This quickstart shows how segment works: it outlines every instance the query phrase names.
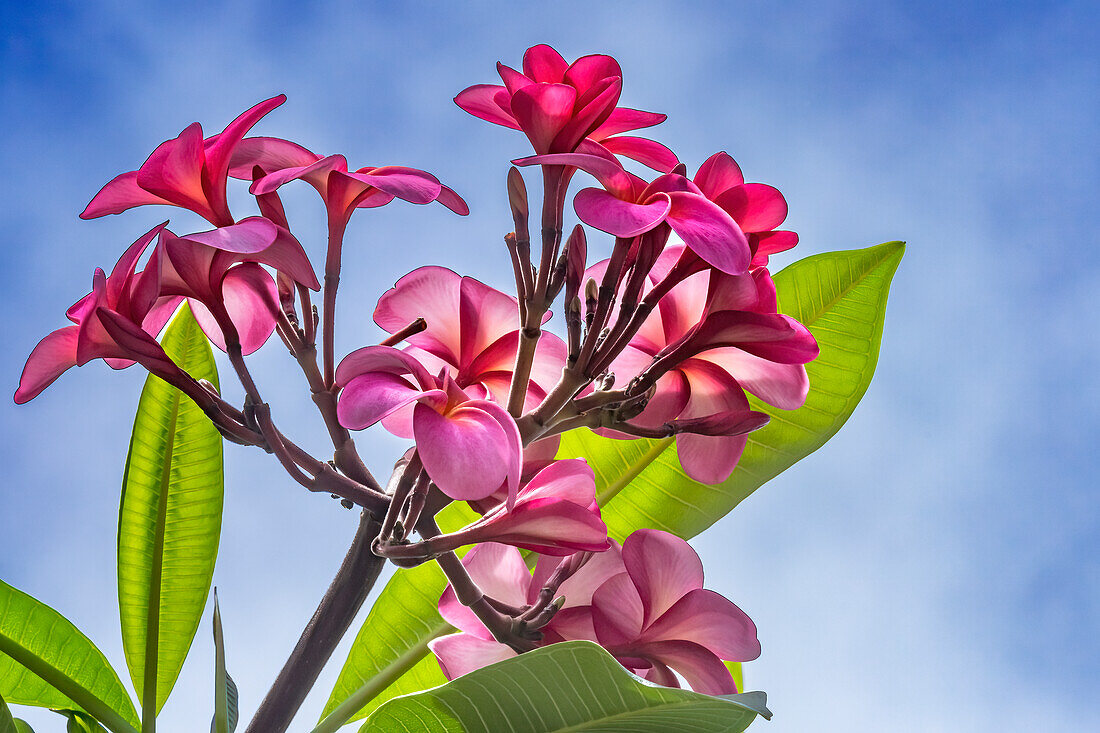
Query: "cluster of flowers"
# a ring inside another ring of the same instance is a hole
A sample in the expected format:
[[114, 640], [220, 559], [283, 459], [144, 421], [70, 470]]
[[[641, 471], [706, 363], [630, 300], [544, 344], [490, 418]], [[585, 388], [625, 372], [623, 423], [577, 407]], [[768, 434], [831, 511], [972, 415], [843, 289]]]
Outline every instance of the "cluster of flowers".
[[[677, 674], [696, 690], [717, 694], [737, 691], [723, 661], [745, 661], [760, 654], [754, 625], [736, 605], [703, 587], [702, 564], [686, 542], [662, 531], [638, 530], [620, 545], [609, 538], [596, 501], [594, 475], [583, 460], [555, 460], [560, 433], [585, 426], [617, 439], [674, 437], [684, 472], [700, 482], [719, 483], [733, 472], [750, 432], [766, 424], [767, 416], [751, 409], [745, 391], [780, 409], [796, 409], [808, 394], [805, 364], [817, 355], [816, 341], [800, 323], [778, 312], [767, 257], [797, 244], [797, 234], [777, 229], [788, 213], [784, 197], [770, 185], [746, 183], [734, 159], [720, 151], [690, 176], [675, 154], [657, 141], [622, 134], [661, 123], [666, 116], [618, 106], [623, 74], [612, 57], [592, 54], [570, 64], [544, 44], [526, 51], [521, 72], [498, 63], [502, 85], [474, 85], [455, 97], [459, 107], [484, 120], [524, 132], [536, 155], [514, 160], [507, 187], [516, 230], [505, 238], [515, 274], [516, 297], [441, 267], [425, 266], [406, 275], [379, 299], [373, 318], [392, 338], [350, 353], [337, 365], [332, 337], [344, 233], [353, 212], [401, 199], [418, 205], [436, 201], [462, 216], [469, 210], [459, 195], [425, 171], [397, 166], [350, 168], [342, 155], [321, 156], [285, 139], [245, 136], [284, 97], [257, 104], [211, 138], [196, 123], [157, 148], [140, 168], [109, 181], [80, 216], [90, 219], [150, 203], [183, 207], [203, 216], [215, 229], [177, 237], [161, 223], [130, 245], [109, 276], [96, 269], [91, 292], [66, 312], [73, 324], [47, 335], [29, 356], [15, 399], [29, 401], [69, 368], [100, 357], [116, 369], [139, 363], [197, 400], [226, 438], [272, 451], [301, 484], [355, 501], [382, 519], [374, 551], [402, 566], [436, 559], [451, 581], [439, 610], [460, 632], [431, 644], [449, 678], [541, 644], [570, 639], [594, 639], [630, 669], [662, 685], [679, 686]], [[298, 359], [333, 439], [336, 467], [307, 455], [276, 428], [243, 359], [275, 332]], [[155, 339], [172, 313], [185, 298], [210, 341], [227, 353], [247, 392], [244, 408], [236, 408], [174, 364]], [[317, 189], [326, 207], [328, 231], [322, 316], [315, 317], [310, 292], [322, 290], [314, 268], [288, 224], [277, 189], [299, 178]], [[415, 440], [383, 491], [355, 455], [350, 433], [380, 422], [390, 433]], [[589, 265], [587, 234], [580, 223], [562, 240], [569, 181], [580, 170], [601, 184], [578, 192], [571, 203], [581, 223], [614, 237], [609, 258]], [[541, 166], [544, 197], [539, 262], [532, 262], [527, 191], [519, 167]], [[433, 517], [451, 500], [468, 501], [483, 517], [457, 532], [441, 535]], [[249, 180], [260, 214], [238, 220], [228, 211], [227, 178]], [[567, 338], [542, 330], [560, 295]], [[656, 170], [649, 180], [626, 169], [622, 157]], [[322, 366], [317, 366], [317, 332], [322, 336]], [[474, 544], [461, 562], [453, 551]]]

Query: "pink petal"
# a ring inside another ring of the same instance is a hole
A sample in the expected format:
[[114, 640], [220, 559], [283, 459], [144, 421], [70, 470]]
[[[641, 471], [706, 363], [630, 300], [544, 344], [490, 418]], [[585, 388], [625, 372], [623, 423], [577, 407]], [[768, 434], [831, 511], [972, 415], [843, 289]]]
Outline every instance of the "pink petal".
[[690, 249], [713, 266], [725, 272], [738, 274], [746, 271], [751, 257], [747, 238], [734, 220], [719, 207], [702, 196], [684, 192], [673, 192], [665, 195], [671, 199], [672, 205], [667, 218], [668, 223]]
[[208, 231], [185, 235], [181, 239], [202, 244], [227, 252], [251, 254], [265, 250], [274, 242], [278, 234], [276, 225], [261, 217], [249, 217], [234, 225], [221, 227]]
[[509, 97], [517, 90], [535, 83], [537, 83], [520, 72], [498, 61], [496, 66], [498, 73], [505, 85]]
[[445, 676], [450, 680], [494, 663], [516, 656], [516, 652], [506, 645], [492, 640], [484, 640], [472, 635], [459, 633], [441, 637], [430, 641], [428, 645], [435, 656]]
[[616, 60], [610, 56], [598, 54], [593, 54], [579, 58], [568, 67], [564, 74], [564, 81], [574, 86], [582, 93], [589, 89], [605, 78], [614, 77], [623, 78], [621, 68]]
[[554, 49], [545, 43], [528, 48], [524, 55], [522, 66], [524, 75], [536, 82], [560, 83], [564, 78], [568, 65], [564, 58]]
[[624, 542], [622, 549], [623, 562], [644, 607], [644, 626], [649, 625], [689, 591], [703, 587], [703, 568], [699, 557], [686, 541], [667, 532], [649, 529], [635, 530]]
[[406, 340], [458, 368], [461, 362], [462, 333], [461, 325], [460, 292], [462, 277], [447, 268], [435, 266], [423, 266], [405, 275], [379, 298], [373, 316], [375, 323], [391, 334], [407, 326], [419, 317], [425, 318], [428, 327], [423, 331], [410, 337]]
[[667, 119], [667, 115], [621, 107], [617, 107], [603, 124], [589, 135], [593, 140], [602, 141], [613, 135], [660, 124]]
[[612, 157], [608, 158], [588, 153], [555, 153], [553, 154], [538, 155], [512, 161], [516, 166], [523, 167], [534, 165], [559, 165], [572, 166], [583, 170], [596, 178], [605, 189], [619, 197], [633, 200], [633, 183], [631, 178], [619, 162]]
[[594, 629], [600, 644], [606, 646], [627, 644], [635, 641], [642, 632], [645, 614], [645, 609], [637, 588], [628, 573], [623, 572], [613, 576], [608, 579], [595, 590], [592, 597], [592, 609]]
[[706, 311], [711, 312], [727, 310], [731, 311], [755, 309], [758, 299], [758, 284], [749, 274], [741, 274], [733, 275], [715, 270], [710, 273], [709, 289], [706, 298]]
[[695, 692], [712, 695], [736, 694], [737, 690], [729, 670], [718, 657], [700, 645], [684, 641], [667, 641], [646, 644], [644, 648], [646, 655], [655, 659], [673, 669], [683, 677]]
[[721, 413], [738, 412], [743, 413], [749, 411], [749, 404], [739, 383], [725, 370], [713, 362], [692, 358], [681, 363], [679, 370], [689, 382], [689, 397], [680, 418], [697, 418]]
[[431, 407], [420, 403], [414, 408], [413, 429], [419, 453], [428, 474], [444, 493], [452, 498], [462, 500], [477, 500], [491, 495], [508, 477], [512, 442], [496, 418], [476, 407], [459, 407], [442, 416]]
[[538, 498], [555, 498], [572, 502], [585, 508], [595, 500], [595, 480], [593, 471], [584, 459], [568, 459], [554, 462], [535, 475], [524, 488], [521, 495], [524, 500]]
[[275, 314], [279, 306], [277, 287], [270, 274], [258, 264], [245, 263], [230, 268], [222, 281], [221, 294], [224, 306], [238, 334], [244, 355], [248, 355], [259, 349], [271, 335], [275, 326]]
[[203, 186], [202, 174], [204, 160], [202, 130], [199, 123], [192, 123], [178, 137], [163, 143], [157, 147], [137, 172], [137, 184], [142, 188], [174, 204], [194, 211], [218, 226], [232, 223], [231, 219], [226, 221], [229, 212], [213, 210]]
[[740, 168], [733, 158], [722, 150], [708, 158], [699, 168], [693, 180], [706, 197], [713, 201], [720, 194], [733, 187], [744, 183], [744, 178]]
[[809, 383], [804, 365], [776, 363], [736, 348], [721, 348], [705, 352], [697, 358], [715, 363], [735, 378], [741, 386], [767, 403], [779, 408], [789, 410], [798, 408], [803, 404], [808, 393]]
[[83, 219], [91, 219], [110, 214], [117, 214], [137, 206], [152, 204], [171, 205], [172, 202], [146, 191], [137, 184], [138, 171], [130, 171], [117, 176], [106, 184], [93, 198], [79, 216]]
[[445, 185], [441, 185], [439, 194], [436, 200], [441, 204], [460, 216], [465, 216], [469, 214], [470, 210], [466, 202], [453, 190]]
[[612, 541], [612, 547], [591, 557], [578, 571], [559, 586], [558, 594], [566, 599], [563, 610], [578, 607], [586, 607], [590, 605], [595, 591], [611, 577], [625, 572], [621, 554], [621, 548]]
[[645, 679], [659, 685], [672, 688], [680, 688], [679, 680], [669, 667], [660, 662], [650, 660], [651, 664], [650, 668], [640, 675]]
[[572, 152], [587, 135], [604, 121], [613, 109], [621, 93], [622, 83], [620, 78], [600, 80], [592, 89], [576, 100], [575, 109], [570, 119], [556, 136], [550, 146], [550, 150], [558, 152]]
[[354, 378], [367, 372], [380, 371], [399, 375], [412, 374], [422, 389], [432, 389], [438, 383], [413, 356], [394, 348], [386, 346], [368, 346], [357, 350], [344, 358], [337, 367], [335, 377], [337, 386], [344, 387]]
[[690, 641], [706, 648], [721, 659], [732, 661], [749, 661], [757, 658], [761, 651], [755, 624], [740, 608], [718, 593], [704, 589], [695, 589], [686, 594], [646, 629], [643, 635], [643, 641]]
[[384, 167], [361, 169], [355, 172], [342, 174], [367, 184], [384, 192], [415, 204], [427, 204], [437, 199], [441, 190], [441, 183], [432, 175], [422, 170], [400, 166], [384, 166]]
[[574, 208], [578, 216], [584, 223], [618, 237], [632, 237], [650, 230], [665, 220], [671, 211], [672, 205], [667, 195], [659, 194], [645, 204], [638, 204], [623, 200], [603, 190], [592, 188], [586, 188], [579, 192], [574, 199]]
[[788, 209], [786, 201], [780, 192], [772, 186], [758, 183], [751, 183], [737, 186], [724, 192], [716, 199], [716, 203], [730, 214], [745, 232], [766, 232], [781, 224], [786, 217]]
[[305, 167], [318, 161], [321, 157], [298, 144], [284, 139], [269, 137], [252, 137], [243, 139], [234, 147], [230, 158], [229, 175], [235, 178], [252, 181], [254, 167], [258, 166], [267, 174], [288, 168]]
[[559, 133], [571, 119], [576, 99], [576, 89], [563, 83], [532, 85], [519, 90], [511, 96], [511, 109], [520, 127], [528, 137], [537, 153], [542, 154], [551, 152], [551, 144]]
[[460, 365], [470, 364], [481, 353], [502, 336], [518, 329], [518, 305], [516, 299], [471, 277], [462, 277], [459, 290], [459, 312], [461, 339]]
[[495, 514], [474, 526], [468, 533], [469, 542], [499, 542], [548, 555], [563, 556], [579, 551], [601, 552], [608, 547], [607, 529], [597, 512], [586, 506], [554, 497], [524, 498], [511, 511]]
[[747, 442], [747, 436], [710, 436], [687, 434], [681, 434], [676, 436], [678, 458], [686, 474], [694, 480], [704, 484], [713, 485], [726, 481], [734, 470]]
[[523, 449], [523, 441], [514, 419], [504, 408], [497, 404], [486, 400], [472, 400], [467, 405], [481, 410], [490, 415], [500, 426], [507, 440], [506, 457], [507, 478], [506, 476], [508, 496], [505, 507], [510, 510], [513, 506], [518, 490], [519, 481], [522, 471]]
[[[218, 197], [223, 205], [225, 200], [225, 180], [229, 173], [232, 158], [237, 147], [247, 133], [261, 118], [286, 101], [286, 95], [280, 94], [255, 105], [228, 124], [222, 133], [207, 141], [205, 147], [205, 155], [208, 180], [212, 193]], [[251, 180], [251, 169], [246, 177]]]
[[519, 130], [520, 126], [506, 109], [511, 95], [505, 88], [498, 85], [481, 84], [472, 86], [462, 91], [454, 98], [454, 102], [462, 109], [472, 115], [489, 122], [510, 128]]
[[567, 600], [567, 605], [557, 612], [548, 626], [543, 629], [548, 636], [552, 634], [562, 640], [588, 640], [598, 643], [594, 625], [592, 609], [587, 604], [583, 606], [568, 606], [568, 595]]
[[77, 342], [79, 330], [79, 326], [66, 326], [47, 335], [35, 346], [28, 358], [21, 374], [19, 386], [14, 395], [15, 404], [23, 404], [33, 399], [68, 369], [76, 365]]
[[656, 170], [666, 173], [671, 172], [679, 163], [678, 157], [670, 149], [658, 142], [644, 138], [628, 136], [617, 136], [604, 139], [599, 143], [609, 151], [614, 154], [628, 157]]
[[138, 261], [153, 239], [157, 237], [167, 224], [167, 221], [150, 230], [128, 247], [116, 264], [106, 282], [106, 297], [108, 303], [117, 304], [127, 291], [133, 277], [136, 265]]
[[672, 421], [681, 414], [690, 396], [690, 392], [686, 378], [678, 369], [673, 369], [660, 377], [656, 384], [657, 389], [641, 414], [630, 422], [643, 427], [657, 427]]
[[341, 425], [352, 430], [362, 430], [417, 399], [423, 393], [396, 374], [377, 371], [370, 371], [354, 378], [346, 385], [340, 394], [337, 406], [337, 413]]
[[[526, 604], [531, 575], [520, 552], [514, 547], [492, 542], [476, 545], [463, 557], [462, 562], [471, 578], [484, 594], [506, 604], [518, 607]], [[448, 585], [438, 604], [439, 613], [446, 621], [460, 630], [486, 640], [492, 640], [492, 636], [473, 612], [459, 602], [452, 587]]]

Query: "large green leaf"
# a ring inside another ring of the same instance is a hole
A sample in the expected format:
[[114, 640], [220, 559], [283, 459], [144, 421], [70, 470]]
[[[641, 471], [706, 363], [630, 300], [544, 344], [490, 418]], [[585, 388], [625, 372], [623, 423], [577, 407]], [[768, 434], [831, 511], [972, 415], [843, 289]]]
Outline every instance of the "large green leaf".
[[76, 706], [90, 713], [115, 733], [132, 733], [138, 724], [137, 713], [118, 676], [99, 649], [70, 622], [51, 608], [0, 580], [0, 693], [8, 702], [50, 708], [72, 708]]
[[688, 691], [661, 687], [647, 682], [629, 673], [609, 654], [593, 642], [575, 641], [548, 646], [467, 674], [441, 687], [391, 700], [378, 709], [361, 728], [359, 733], [383, 733], [400, 730], [422, 733], [492, 733], [610, 731], [638, 733], [664, 733], [671, 730], [737, 733], [744, 730], [759, 714], [769, 717], [763, 692], [714, 697]]
[[[196, 404], [160, 378], [149, 375], [140, 398], [125, 469], [118, 528], [118, 592], [124, 651], [134, 685], [142, 701], [143, 717], [151, 718], [159, 711], [173, 687], [199, 625], [211, 583], [220, 534], [223, 494], [222, 439], [215, 428]], [[172, 320], [162, 341], [163, 348], [183, 370], [217, 385], [217, 372], [209, 344], [186, 303]]]
[[558, 458], [584, 457], [596, 473], [598, 498], [610, 534], [620, 541], [639, 527], [662, 529], [689, 539], [720, 519], [757, 488], [820, 447], [837, 432], [852, 413], [868, 387], [876, 367], [890, 282], [904, 252], [904, 244], [894, 242], [860, 250], [834, 252], [808, 257], [782, 270], [774, 277], [780, 310], [806, 325], [818, 341], [821, 355], [807, 366], [811, 390], [803, 407], [792, 411], [780, 410], [753, 399], [753, 408], [768, 413], [772, 419], [766, 427], [751, 434], [738, 466], [728, 480], [713, 487], [690, 480], [683, 472], [676, 454], [675, 440], [616, 440], [602, 437], [583, 429], [564, 434]]
[[[866, 249], [816, 255], [797, 262], [774, 276], [781, 311], [798, 319], [813, 331], [822, 352], [808, 367], [811, 387], [805, 406], [795, 411], [781, 411], [754, 400], [754, 408], [772, 414], [772, 423], [752, 435], [735, 473], [723, 485], [707, 486], [687, 479], [679, 465], [673, 440], [616, 440], [602, 438], [584, 429], [564, 434], [558, 458], [585, 457], [595, 470], [599, 500], [611, 535], [621, 540], [640, 527], [656, 527], [689, 538], [717, 521], [759, 486], [821, 446], [843, 425], [868, 387], [876, 365], [890, 280], [904, 252], [904, 244], [893, 242]], [[340, 715], [361, 707], [349, 720], [361, 719], [391, 698], [439, 684], [443, 678], [426, 642], [452, 630], [439, 616], [435, 606], [447, 583], [434, 563], [411, 570], [398, 571], [383, 590], [354, 643], [323, 714], [328, 716], [340, 705]]]

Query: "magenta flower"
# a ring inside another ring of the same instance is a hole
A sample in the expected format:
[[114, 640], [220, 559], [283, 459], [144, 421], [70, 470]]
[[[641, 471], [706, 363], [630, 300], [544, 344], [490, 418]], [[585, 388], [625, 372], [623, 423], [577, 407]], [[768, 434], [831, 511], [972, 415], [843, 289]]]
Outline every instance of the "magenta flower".
[[[379, 421], [394, 435], [415, 439], [418, 453], [428, 475], [444, 493], [456, 500], [475, 500], [487, 497], [503, 485], [507, 487], [509, 508], [516, 499], [522, 460], [522, 442], [514, 420], [502, 407], [488, 400], [472, 399], [445, 373], [434, 377], [411, 355], [390, 347], [373, 346], [359, 349], [343, 359], [336, 371], [336, 385], [342, 389], [338, 403], [338, 418], [344, 427], [354, 430], [363, 429]], [[400, 409], [409, 404], [415, 405], [411, 414]]]
[[162, 297], [158, 267], [136, 271], [137, 262], [154, 238], [164, 231], [166, 222], [155, 227], [134, 242], [120, 258], [109, 276], [97, 268], [94, 273], [91, 292], [69, 308], [66, 315], [75, 325], [67, 326], [50, 333], [37, 344], [26, 362], [14, 400], [21, 404], [33, 399], [69, 368], [83, 365], [94, 358], [102, 358], [114, 369], [126, 368], [139, 360], [152, 371], [162, 373], [176, 369], [155, 338], [180, 302], [180, 297]]
[[[685, 472], [696, 481], [711, 484], [723, 482], [734, 470], [747, 441], [746, 433], [765, 425], [767, 416], [751, 410], [744, 389], [781, 409], [797, 409], [805, 400], [809, 386], [804, 364], [817, 356], [817, 344], [807, 329], [792, 318], [777, 313], [774, 286], [764, 268], [750, 275], [731, 276], [715, 271], [699, 272], [685, 279], [660, 300], [657, 307], [610, 367], [621, 384], [645, 372], [656, 380], [656, 391], [643, 412], [629, 423], [650, 429], [669, 423], [690, 430], [676, 435], [677, 452]], [[663, 251], [648, 278], [650, 286], [662, 279], [684, 252], [683, 245], [671, 245]], [[598, 278], [607, 262], [592, 267], [590, 272]]]
[[678, 174], [665, 174], [648, 183], [625, 170], [613, 156], [574, 153], [566, 154], [537, 155], [512, 162], [518, 166], [557, 164], [575, 167], [594, 175], [604, 188], [585, 188], [574, 197], [574, 209], [582, 222], [620, 238], [632, 238], [667, 224], [693, 252], [715, 268], [731, 274], [740, 274], [748, 269], [752, 256], [748, 238], [730, 215], [706, 196], [693, 182]]
[[239, 343], [244, 354], [250, 354], [264, 344], [274, 330], [279, 299], [275, 280], [261, 265], [270, 266], [295, 282], [316, 291], [320, 287], [312, 267], [301, 245], [288, 230], [262, 217], [250, 217], [234, 225], [179, 237], [164, 228], [153, 257], [160, 268], [162, 294], [187, 297], [197, 321], [214, 344], [225, 352], [227, 344]]
[[[632, 533], [623, 544], [596, 555], [557, 588], [557, 595], [565, 597], [564, 605], [544, 628], [544, 644], [584, 638], [601, 644], [628, 669], [658, 684], [679, 688], [678, 672], [694, 690], [709, 694], [728, 694], [738, 691], [723, 661], [747, 661], [759, 657], [760, 647], [754, 623], [737, 606], [719, 594], [703, 588], [703, 569], [697, 554], [684, 540], [663, 531], [644, 529]], [[478, 588], [493, 599], [517, 608], [534, 602], [542, 586], [558, 564], [550, 557], [540, 556], [532, 577], [518, 549], [491, 543], [476, 546], [462, 561]], [[516, 654], [509, 646], [497, 643], [473, 613], [459, 603], [450, 586], [438, 603], [442, 617], [462, 632], [438, 638], [429, 644], [446, 676], [450, 679]]]
[[424, 204], [437, 201], [460, 215], [467, 215], [469, 210], [462, 198], [425, 171], [401, 166], [363, 167], [351, 172], [343, 155], [322, 157], [293, 142], [276, 138], [258, 137], [244, 139], [233, 154], [230, 175], [252, 181], [254, 167], [258, 166], [267, 174], [254, 181], [249, 191], [258, 196], [272, 193], [287, 182], [300, 179], [306, 181], [317, 190], [325, 204], [331, 232], [342, 233], [356, 208], [372, 208], [384, 205], [397, 198], [416, 204]]
[[80, 215], [84, 220], [119, 213], [137, 206], [151, 204], [173, 205], [191, 210], [220, 228], [235, 223], [227, 205], [226, 188], [231, 156], [246, 133], [265, 115], [287, 99], [283, 94], [256, 105], [236, 118], [220, 134], [204, 139], [201, 126], [196, 122], [184, 129], [179, 136], [158, 146], [138, 170], [121, 174], [106, 184], [96, 195]]
[[624, 155], [660, 171], [668, 172], [679, 163], [674, 153], [664, 146], [651, 140], [618, 134], [662, 123], [666, 115], [616, 107], [622, 88], [622, 72], [614, 58], [604, 55], [586, 55], [569, 64], [549, 45], [536, 45], [525, 51], [522, 73], [500, 63], [496, 66], [505, 86], [484, 84], [472, 86], [459, 93], [454, 100], [459, 107], [480, 119], [525, 132], [537, 154], [570, 153], [579, 149], [589, 152]]
[[717, 152], [702, 164], [692, 180], [704, 195], [728, 213], [747, 236], [752, 254], [751, 268], [767, 266], [769, 255], [788, 250], [797, 245], [799, 236], [792, 231], [775, 230], [786, 218], [788, 207], [783, 195], [774, 187], [759, 183], [745, 183], [742, 171], [733, 158], [724, 152]]
[[[414, 355], [433, 374], [444, 368], [463, 390], [472, 395], [506, 404], [519, 340], [518, 305], [515, 298], [492, 288], [471, 277], [463, 277], [443, 267], [424, 266], [404, 276], [380, 298], [374, 313], [374, 321], [389, 333], [396, 333], [420, 316], [426, 319], [426, 330], [406, 338], [410, 346], [406, 351]], [[529, 406], [536, 405], [557, 382], [567, 358], [567, 347], [558, 336], [543, 332], [535, 353], [527, 399]]]
[[452, 550], [465, 545], [488, 542], [502, 543], [552, 556], [562, 556], [581, 551], [602, 552], [608, 548], [607, 528], [601, 519], [595, 496], [594, 473], [583, 459], [568, 459], [554, 462], [540, 471], [521, 488], [511, 509], [501, 504], [487, 512], [482, 518], [458, 532], [447, 536], [445, 546], [434, 540], [434, 548]]

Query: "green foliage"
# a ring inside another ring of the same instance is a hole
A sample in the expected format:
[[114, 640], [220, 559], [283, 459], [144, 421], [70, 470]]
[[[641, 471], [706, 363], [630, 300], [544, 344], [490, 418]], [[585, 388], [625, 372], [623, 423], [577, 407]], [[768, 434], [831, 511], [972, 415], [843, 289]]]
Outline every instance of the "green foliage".
[[[149, 375], [140, 397], [125, 470], [118, 526], [118, 591], [123, 644], [134, 687], [141, 697], [144, 717], [151, 718], [159, 711], [175, 683], [200, 622], [210, 586], [220, 537], [223, 494], [222, 438], [198, 406], [178, 390], [157, 377]], [[173, 319], [161, 342], [166, 351], [183, 370], [217, 384], [217, 372], [209, 344], [186, 304]]]
[[57, 710], [57, 712], [67, 718], [66, 733], [105, 733], [105, 729], [93, 718], [82, 712], [71, 710]]
[[[769, 425], [752, 434], [737, 469], [726, 482], [712, 487], [686, 478], [676, 456], [674, 440], [616, 440], [603, 438], [583, 429], [565, 434], [558, 458], [585, 457], [596, 474], [598, 498], [611, 535], [621, 540], [638, 528], [654, 527], [689, 539], [716, 522], [759, 486], [822, 446], [847, 420], [866, 391], [876, 367], [890, 282], [904, 252], [904, 244], [893, 242], [869, 248], [810, 256], [775, 275], [780, 310], [807, 325], [821, 346], [821, 355], [807, 367], [811, 389], [805, 405], [796, 411], [781, 411], [753, 399], [753, 407], [773, 416]], [[392, 698], [436, 684], [443, 678], [427, 649], [427, 642], [452, 630], [439, 616], [435, 606], [447, 582], [433, 563], [410, 570], [399, 570], [386, 586], [359, 633], [323, 714], [337, 718], [358, 708], [350, 720], [360, 719]]]
[[236, 685], [226, 669], [223, 631], [216, 589], [215, 591], [213, 618], [213, 634], [215, 646], [215, 710], [211, 725], [211, 733], [234, 733], [239, 717], [238, 700], [239, 696]]
[[635, 733], [663, 733], [670, 730], [701, 730], [732, 733], [743, 731], [759, 714], [770, 718], [762, 692], [717, 697], [650, 684], [629, 673], [607, 652], [592, 642], [572, 641], [549, 646], [475, 671], [438, 688], [394, 699], [381, 706], [360, 729], [360, 733], [381, 733], [398, 730], [414, 730], [425, 733], [504, 733], [526, 731], [621, 731]]
[[99, 649], [70, 622], [51, 608], [0, 580], [0, 694], [11, 703], [53, 708], [80, 708], [90, 713], [115, 733], [132, 733], [139, 722], [136, 711], [118, 676]]
[[730, 511], [757, 488], [820, 447], [837, 432], [852, 413], [868, 387], [876, 367], [890, 282], [904, 252], [904, 244], [893, 242], [869, 248], [810, 256], [786, 268], [774, 276], [781, 311], [806, 325], [818, 341], [822, 353], [807, 368], [811, 388], [804, 406], [794, 411], [783, 411], [751, 398], [752, 408], [770, 414], [771, 423], [752, 434], [737, 467], [727, 482], [712, 486], [693, 481], [683, 473], [676, 454], [675, 440], [618, 440], [601, 437], [585, 429], [564, 434], [558, 458], [584, 457], [596, 474], [598, 498], [611, 535], [620, 540], [642, 527], [661, 529], [688, 539], [701, 532]]

